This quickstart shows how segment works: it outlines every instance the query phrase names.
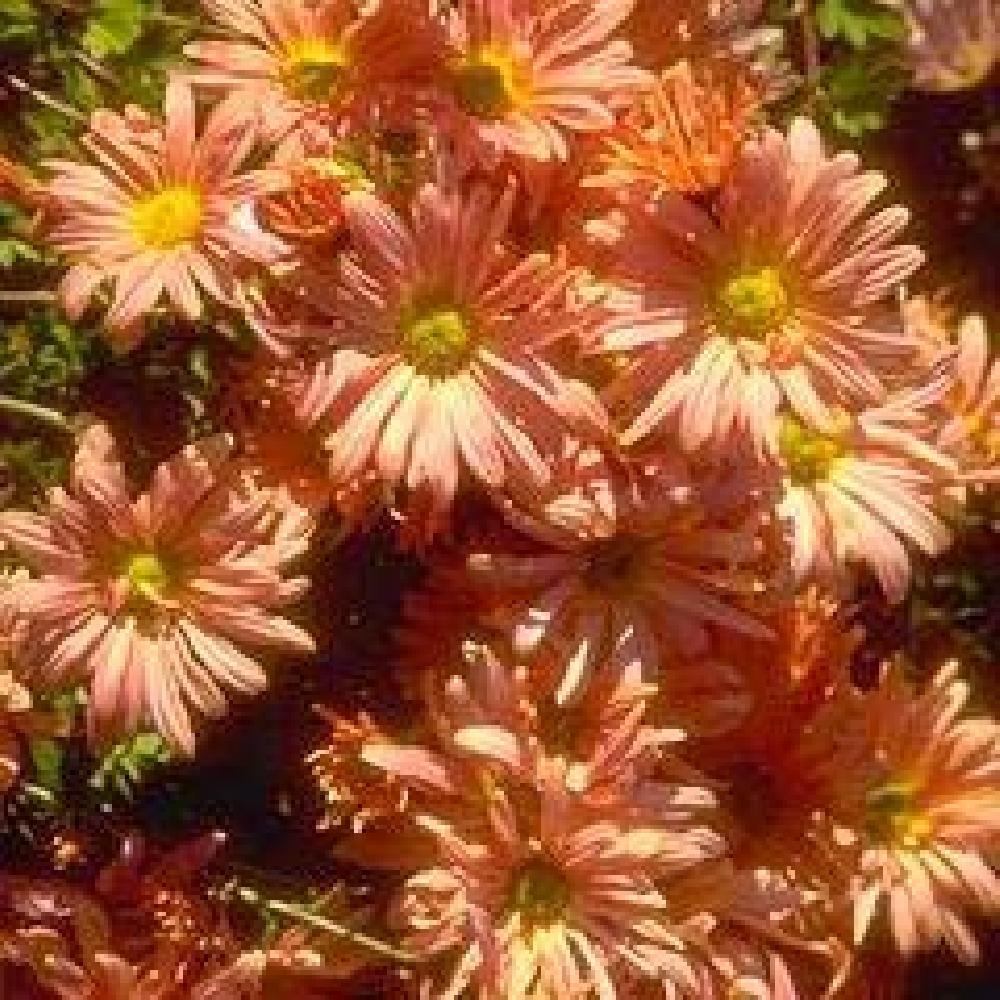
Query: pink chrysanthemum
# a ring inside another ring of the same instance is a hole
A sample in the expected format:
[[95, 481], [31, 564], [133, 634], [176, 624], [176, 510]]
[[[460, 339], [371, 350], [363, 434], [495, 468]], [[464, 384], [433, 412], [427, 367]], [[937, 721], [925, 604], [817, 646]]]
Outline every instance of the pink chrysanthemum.
[[454, 100], [449, 128], [457, 130], [461, 140], [491, 152], [494, 158], [504, 153], [540, 160], [568, 160], [570, 139], [573, 134], [606, 130], [613, 122], [611, 102], [646, 82], [646, 74], [630, 65], [631, 49], [627, 42], [612, 37], [632, 9], [632, 0], [558, 0], [542, 6], [530, 0], [462, 0], [451, 15], [449, 27], [451, 51], [446, 72]]
[[73, 264], [62, 285], [61, 296], [68, 313], [79, 317], [97, 290], [109, 285], [114, 294], [105, 321], [115, 344], [129, 348], [141, 337], [139, 322], [165, 297], [178, 312], [193, 320], [202, 314], [200, 289], [219, 302], [233, 302], [240, 263], [273, 263], [281, 249], [278, 242], [247, 219], [245, 208], [272, 185], [274, 177], [264, 172], [236, 173], [253, 148], [255, 133], [234, 119], [232, 105], [219, 105], [209, 117], [199, 137], [196, 133], [195, 104], [189, 87], [175, 78], [167, 86], [163, 126], [133, 109], [122, 116], [105, 111], [95, 113], [85, 142], [99, 164], [53, 161], [54, 177], [48, 186], [59, 216], [50, 238]]
[[[641, 702], [626, 720], [605, 730], [583, 761], [575, 756], [577, 729], [571, 716], [544, 718], [524, 702], [524, 687], [487, 653], [469, 677], [452, 679], [441, 693], [437, 741], [433, 748], [376, 746], [367, 750], [365, 760], [418, 790], [421, 804], [409, 814], [431, 855], [407, 881], [398, 900], [397, 919], [412, 950], [432, 957], [441, 979], [433, 995], [455, 999], [471, 987], [481, 997], [615, 995], [615, 988], [636, 980], [695, 988], [679, 929], [671, 924], [670, 883], [721, 851], [721, 839], [700, 823], [713, 798], [702, 789], [653, 777], [651, 772], [661, 759], [663, 742], [676, 738], [643, 725]], [[398, 848], [396, 867], [415, 867]]]
[[743, 524], [714, 523], [693, 497], [686, 474], [673, 468], [614, 470], [593, 451], [585, 451], [561, 466], [551, 498], [532, 511], [509, 514], [517, 527], [544, 547], [532, 552], [475, 552], [469, 557], [470, 585], [506, 595], [513, 647], [517, 655], [529, 658], [554, 647], [566, 670], [557, 680], [556, 698], [561, 704], [578, 697], [598, 665], [620, 654], [636, 658], [650, 680], [655, 680], [674, 648], [688, 657], [705, 651], [705, 626], [710, 623], [761, 639], [769, 634], [747, 608], [764, 588], [758, 525], [750, 515]]
[[305, 550], [308, 524], [291, 509], [279, 512], [267, 495], [225, 477], [225, 445], [217, 438], [188, 448], [155, 470], [149, 492], [137, 496], [124, 472], [107, 429], [97, 424], [82, 437], [68, 489], [54, 490], [47, 515], [10, 511], [0, 515], [0, 535], [14, 546], [39, 576], [23, 585], [23, 602], [32, 636], [31, 670], [35, 683], [52, 688], [80, 679], [90, 680], [88, 720], [91, 736], [99, 740], [152, 723], [178, 750], [190, 755], [194, 749], [193, 714], [218, 717], [225, 713], [227, 689], [251, 695], [267, 684], [262, 664], [238, 648], [242, 645], [311, 652], [312, 640], [299, 628], [273, 611], [303, 591], [305, 580], [282, 578], [282, 565]]
[[351, 0], [325, 0], [322, 4], [303, 0], [203, 0], [206, 11], [232, 38], [188, 43], [184, 53], [200, 64], [191, 77], [195, 84], [229, 94], [246, 121], [259, 120], [267, 139], [280, 139], [305, 121], [322, 121], [334, 126], [408, 94], [426, 80], [435, 52], [439, 49], [428, 14], [428, 4], [415, 0], [394, 0], [390, 3], [361, 5]]
[[1000, 59], [1000, 13], [994, 0], [886, 0], [893, 6], [901, 9], [907, 24], [909, 57], [913, 69], [915, 86], [923, 90], [948, 92], [969, 89], [986, 83]]
[[829, 580], [843, 575], [848, 562], [865, 564], [874, 572], [890, 600], [897, 601], [904, 596], [911, 572], [906, 542], [928, 555], [939, 554], [950, 543], [951, 533], [937, 512], [944, 490], [954, 482], [958, 471], [952, 460], [926, 442], [921, 433], [921, 411], [903, 395], [876, 409], [866, 410], [854, 419], [842, 413], [821, 426], [811, 425], [788, 414], [781, 418], [778, 436], [778, 458], [785, 488], [777, 512], [789, 525], [792, 542], [792, 572], [799, 581], [811, 576]]
[[886, 916], [897, 946], [906, 955], [946, 943], [962, 961], [976, 962], [979, 948], [965, 918], [972, 913], [996, 914], [1000, 908], [1000, 881], [993, 867], [1000, 841], [1000, 726], [990, 718], [962, 716], [970, 690], [958, 676], [958, 664], [950, 661], [919, 694], [894, 669], [873, 694], [853, 699], [842, 711], [840, 750], [828, 759], [833, 815], [860, 835], [855, 839], [841, 835], [842, 845], [859, 851], [853, 898], [855, 942], [860, 944], [874, 922]]
[[538, 354], [553, 341], [574, 336], [591, 321], [587, 310], [568, 307], [565, 293], [576, 272], [541, 253], [518, 259], [502, 243], [513, 203], [512, 189], [498, 199], [485, 187], [462, 194], [427, 185], [416, 195], [409, 223], [374, 198], [352, 204], [356, 251], [343, 260], [339, 287], [328, 292], [329, 324], [315, 332], [333, 341], [339, 350], [318, 370], [304, 408], [319, 414], [333, 431], [327, 443], [331, 478], [341, 488], [372, 472], [390, 490], [405, 486], [407, 513], [417, 511], [415, 535], [425, 539], [441, 529], [464, 474], [491, 490], [538, 489], [551, 478], [544, 457], [555, 448], [566, 422], [578, 414], [569, 385]]
[[775, 447], [776, 415], [783, 397], [805, 419], [827, 419], [831, 406], [878, 401], [885, 393], [884, 379], [912, 352], [892, 293], [923, 259], [917, 247], [894, 243], [909, 215], [896, 205], [866, 218], [866, 206], [885, 186], [879, 174], [859, 171], [857, 157], [849, 152], [826, 157], [815, 125], [798, 118], [786, 137], [772, 130], [745, 147], [719, 197], [716, 217], [677, 195], [629, 202], [617, 229], [617, 274], [627, 285], [619, 317], [612, 319], [600, 343], [602, 350], [626, 352], [634, 363], [627, 385], [644, 396], [645, 407], [625, 436], [629, 442], [643, 437], [672, 417], [677, 419], [682, 447], [691, 453], [708, 444], [724, 448], [735, 430], [745, 434], [761, 452]]

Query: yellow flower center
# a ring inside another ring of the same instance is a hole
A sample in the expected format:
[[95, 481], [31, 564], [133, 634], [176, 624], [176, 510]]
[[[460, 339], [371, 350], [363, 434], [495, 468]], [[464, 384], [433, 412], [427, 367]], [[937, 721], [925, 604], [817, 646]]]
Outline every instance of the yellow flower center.
[[161, 599], [170, 582], [170, 574], [160, 556], [153, 552], [140, 552], [128, 557], [124, 567], [124, 574], [128, 580], [130, 595], [141, 602], [156, 603]]
[[399, 322], [399, 327], [406, 359], [419, 372], [435, 380], [451, 376], [469, 357], [472, 339], [472, 333], [468, 319], [459, 309], [446, 305], [417, 305], [404, 310]]
[[544, 856], [530, 858], [515, 874], [511, 886], [509, 907], [520, 914], [527, 924], [534, 926], [544, 926], [552, 924], [563, 916], [571, 899], [570, 888], [562, 871]]
[[348, 54], [344, 46], [330, 39], [314, 37], [296, 39], [286, 47], [279, 75], [287, 91], [294, 97], [300, 100], [319, 102], [330, 100], [335, 97], [342, 84], [349, 62]]
[[825, 435], [807, 427], [793, 417], [786, 415], [781, 420], [779, 431], [779, 452], [786, 466], [789, 477], [797, 485], [810, 485], [828, 478], [834, 466], [846, 453], [846, 446], [835, 436]]
[[132, 231], [137, 241], [146, 247], [159, 250], [167, 250], [192, 241], [199, 235], [203, 221], [203, 203], [201, 194], [197, 188], [186, 184], [166, 186], [153, 193], [141, 197], [132, 204], [129, 219]]
[[743, 271], [726, 279], [718, 290], [715, 305], [715, 314], [720, 328], [731, 336], [748, 337], [761, 340], [782, 327], [791, 310], [790, 296], [778, 269], [772, 265]]
[[902, 780], [889, 780], [872, 788], [866, 795], [866, 831], [871, 838], [879, 842], [908, 849], [916, 849], [923, 845], [931, 835], [932, 829], [931, 821], [920, 809], [917, 800], [918, 788], [914, 782]]
[[488, 119], [500, 118], [517, 106], [526, 102], [530, 95], [530, 83], [526, 70], [509, 51], [490, 47], [483, 47], [469, 54], [454, 64], [453, 69], [454, 88], [459, 101], [465, 110], [475, 116]]

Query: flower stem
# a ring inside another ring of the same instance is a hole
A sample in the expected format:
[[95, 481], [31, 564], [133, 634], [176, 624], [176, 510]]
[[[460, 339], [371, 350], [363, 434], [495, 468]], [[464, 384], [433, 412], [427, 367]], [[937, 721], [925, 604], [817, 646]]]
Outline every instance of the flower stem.
[[421, 960], [415, 955], [364, 933], [360, 932], [315, 913], [306, 907], [278, 900], [266, 898], [256, 891], [248, 887], [233, 886], [229, 889], [242, 901], [250, 905], [259, 907], [271, 913], [287, 917], [299, 923], [307, 925], [330, 935], [350, 942], [375, 953], [398, 962], [409, 964], [415, 964]]
[[51, 428], [70, 435], [76, 433], [69, 419], [61, 413], [53, 409], [38, 404], [8, 396], [0, 395], [0, 413], [24, 417], [42, 423]]
[[47, 93], [33, 86], [15, 75], [7, 73], [5, 77], [6, 81], [16, 90], [29, 95], [41, 104], [50, 108], [76, 121], [83, 122], [87, 121], [87, 116], [75, 108], [58, 100]]

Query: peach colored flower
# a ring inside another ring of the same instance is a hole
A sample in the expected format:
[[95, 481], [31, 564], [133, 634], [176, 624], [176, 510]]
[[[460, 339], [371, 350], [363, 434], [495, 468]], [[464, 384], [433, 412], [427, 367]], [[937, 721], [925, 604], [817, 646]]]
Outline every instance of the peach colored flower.
[[417, 541], [426, 541], [443, 527], [461, 482], [466, 478], [496, 492], [540, 489], [551, 477], [544, 457], [555, 448], [566, 425], [579, 417], [574, 390], [540, 354], [555, 341], [574, 336], [593, 319], [585, 308], [569, 308], [565, 293], [576, 272], [542, 253], [517, 259], [502, 243], [510, 216], [513, 190], [497, 198], [482, 186], [464, 194], [427, 185], [416, 195], [409, 222], [372, 197], [352, 215], [356, 250], [342, 261], [340, 285], [327, 292], [329, 320], [314, 330], [336, 346], [331, 359], [314, 370], [309, 407], [332, 431], [327, 442], [331, 480], [339, 490], [372, 474], [387, 492], [395, 491]]
[[986, 84], [1000, 58], [1000, 15], [994, 0], [887, 0], [891, 6], [901, 9], [908, 28], [908, 54], [914, 75], [914, 86], [923, 90], [949, 92], [970, 89]]
[[446, 84], [454, 100], [443, 127], [456, 133], [461, 143], [495, 158], [505, 153], [540, 160], [568, 160], [572, 136], [607, 129], [613, 122], [612, 103], [644, 83], [647, 75], [630, 64], [631, 47], [614, 35], [630, 11], [633, 0], [560, 0], [541, 6], [531, 0], [460, 0], [449, 18], [450, 54], [447, 61]]
[[599, 343], [600, 350], [626, 353], [633, 365], [628, 380], [644, 407], [624, 437], [630, 443], [675, 418], [683, 448], [692, 453], [708, 445], [724, 449], [737, 432], [752, 441], [759, 452], [775, 449], [778, 407], [785, 398], [802, 419], [826, 419], [832, 406], [877, 402], [914, 350], [901, 322], [894, 292], [923, 260], [917, 247], [895, 244], [909, 213], [895, 205], [866, 218], [866, 206], [886, 185], [880, 174], [859, 171], [854, 153], [825, 154], [816, 126], [797, 118], [786, 137], [773, 130], [743, 147], [712, 215], [676, 194], [629, 201], [617, 228], [617, 277], [628, 286], [619, 304], [621, 315], [612, 319]]
[[947, 944], [962, 961], [976, 962], [979, 950], [966, 918], [973, 913], [995, 915], [1000, 909], [1000, 884], [994, 867], [1000, 838], [1000, 726], [991, 718], [964, 715], [970, 687], [960, 679], [958, 663], [948, 662], [922, 691], [915, 692], [894, 668], [875, 692], [846, 704], [837, 717], [842, 735], [838, 753], [829, 758], [831, 813], [858, 837], [840, 834], [845, 847], [859, 851], [852, 895], [855, 943], [861, 944], [876, 921], [887, 918], [896, 944], [905, 955]]
[[926, 441], [926, 418], [914, 393], [895, 396], [884, 406], [863, 411], [856, 417], [835, 414], [826, 424], [812, 425], [789, 414], [779, 418], [778, 457], [784, 490], [777, 507], [778, 516], [786, 521], [792, 536], [792, 572], [797, 579], [842, 579], [850, 563], [864, 564], [874, 572], [888, 598], [895, 603], [904, 597], [911, 572], [906, 542], [929, 555], [939, 554], [950, 544], [951, 533], [939, 514], [944, 491], [955, 482], [958, 470], [953, 461]]
[[227, 444], [215, 438], [187, 448], [155, 470], [149, 491], [137, 496], [123, 469], [108, 430], [97, 424], [82, 436], [67, 489], [53, 490], [47, 515], [10, 511], [0, 514], [0, 535], [13, 545], [39, 576], [23, 586], [23, 604], [32, 634], [31, 676], [35, 684], [52, 689], [81, 678], [89, 681], [88, 726], [92, 738], [99, 741], [150, 723], [183, 754], [195, 751], [191, 715], [222, 716], [227, 709], [226, 691], [255, 694], [267, 685], [263, 665], [240, 649], [242, 645], [306, 652], [314, 647], [305, 632], [273, 611], [303, 591], [305, 580], [283, 578], [282, 566], [305, 549], [308, 525], [290, 509], [277, 508], [270, 497], [226, 476]]
[[676, 191], [691, 194], [716, 189], [725, 179], [761, 105], [761, 90], [743, 70], [727, 65], [695, 67], [683, 62], [663, 72], [653, 86], [636, 97], [634, 107], [622, 116], [617, 127], [608, 134], [599, 174], [589, 179], [587, 183], [614, 188], [646, 183], [654, 190]]
[[769, 634], [752, 613], [752, 601], [764, 587], [759, 564], [760, 546], [752, 513], [743, 522], [716, 523], [699, 503], [683, 468], [614, 469], [592, 450], [585, 450], [556, 468], [556, 481], [549, 497], [529, 508], [508, 513], [512, 523], [541, 545], [534, 551], [478, 551], [469, 555], [467, 584], [506, 597], [513, 649], [520, 658], [531, 658], [548, 650], [565, 669], [556, 678], [555, 698], [561, 705], [577, 698], [601, 663], [616, 663], [619, 656], [635, 657], [647, 680], [656, 682], [672, 649], [689, 658], [705, 651], [705, 626], [712, 624], [761, 639]]
[[230, 37], [189, 43], [184, 52], [200, 65], [190, 75], [195, 85], [230, 95], [246, 122], [259, 121], [267, 140], [279, 140], [306, 121], [320, 121], [338, 130], [342, 124], [368, 116], [403, 98], [410, 107], [414, 90], [427, 83], [440, 42], [428, 14], [429, 5], [416, 0], [360, 5], [352, 0], [202, 0], [206, 11]]
[[282, 245], [247, 220], [246, 210], [252, 200], [266, 192], [275, 179], [265, 171], [236, 172], [253, 149], [256, 132], [235, 120], [231, 103], [217, 106], [197, 135], [195, 107], [190, 87], [175, 78], [167, 85], [164, 123], [155, 122], [134, 108], [121, 115], [107, 111], [95, 112], [84, 143], [98, 163], [52, 162], [54, 174], [48, 189], [58, 209], [58, 222], [51, 234], [52, 242], [72, 263], [59, 292], [69, 315], [79, 317], [97, 291], [108, 286], [113, 298], [104, 320], [114, 345], [131, 348], [142, 336], [140, 322], [165, 297], [179, 313], [192, 320], [202, 315], [201, 290], [217, 302], [233, 302], [241, 264], [268, 264], [277, 259]]
[[[448, 683], [441, 696], [435, 745], [369, 749], [364, 759], [426, 793], [410, 816], [432, 850], [428, 862], [413, 864], [397, 851], [397, 866], [416, 868], [399, 895], [396, 918], [411, 950], [448, 961], [444, 981], [433, 987], [435, 996], [456, 998], [471, 986], [482, 997], [612, 995], [630, 976], [692, 988], [694, 982], [677, 929], [671, 926], [669, 883], [721, 851], [721, 840], [701, 824], [713, 799], [701, 789], [651, 776], [661, 758], [663, 741], [674, 738], [643, 725], [639, 703], [628, 722], [607, 729], [584, 758], [577, 758], [571, 736], [578, 732], [570, 715], [542, 720], [523, 699], [523, 680], [508, 675], [488, 653], [475, 658], [472, 673]], [[562, 749], [558, 757], [549, 753], [557, 741]]]

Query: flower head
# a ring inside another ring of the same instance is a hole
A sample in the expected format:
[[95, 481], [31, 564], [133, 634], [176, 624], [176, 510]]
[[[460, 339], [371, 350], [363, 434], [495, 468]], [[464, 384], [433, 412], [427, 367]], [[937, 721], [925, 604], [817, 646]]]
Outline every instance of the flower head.
[[542, 253], [518, 260], [503, 242], [512, 206], [513, 190], [498, 198], [484, 186], [462, 194], [427, 185], [416, 194], [409, 222], [373, 197], [353, 215], [355, 251], [343, 261], [340, 284], [328, 294], [326, 327], [316, 327], [338, 346], [329, 362], [317, 367], [310, 397], [322, 400], [323, 424], [332, 430], [327, 443], [332, 481], [340, 488], [372, 472], [387, 490], [397, 490], [417, 540], [428, 538], [441, 529], [464, 476], [494, 492], [538, 488], [550, 479], [544, 456], [554, 449], [573, 414], [567, 384], [539, 355], [550, 343], [576, 334], [590, 319], [586, 308], [573, 308], [564, 292], [574, 277], [572, 269]]
[[437, 48], [426, 6], [417, 0], [397, 0], [368, 6], [362, 13], [354, 0], [328, 0], [322, 4], [303, 0], [203, 0], [207, 12], [231, 36], [225, 39], [196, 41], [187, 45], [184, 52], [200, 65], [191, 76], [196, 85], [228, 93], [246, 121], [259, 120], [267, 138], [280, 139], [306, 121], [321, 121], [336, 127], [402, 96], [427, 77], [431, 56]]
[[814, 124], [798, 118], [786, 137], [772, 130], [744, 146], [720, 195], [716, 218], [675, 194], [637, 203], [625, 212], [619, 237], [618, 275], [636, 294], [622, 300], [622, 316], [612, 319], [600, 345], [605, 350], [626, 352], [634, 364], [629, 379], [651, 396], [625, 437], [633, 442], [675, 417], [684, 449], [693, 453], [706, 445], [725, 446], [735, 432], [747, 436], [761, 453], [775, 449], [778, 407], [784, 398], [805, 419], [828, 415], [831, 407], [878, 401], [914, 349], [902, 326], [893, 293], [922, 260], [918, 248], [894, 243], [909, 215], [897, 205], [866, 218], [866, 206], [885, 186], [881, 175], [858, 171], [857, 157], [846, 152], [827, 157]]
[[853, 900], [855, 941], [860, 944], [876, 920], [887, 918], [897, 947], [906, 954], [947, 944], [963, 961], [977, 961], [978, 948], [965, 916], [974, 913], [996, 913], [1000, 903], [1000, 882], [993, 868], [1000, 827], [997, 781], [1000, 774], [1000, 728], [993, 719], [962, 715], [970, 692], [954, 661], [945, 665], [922, 691], [914, 691], [894, 669], [875, 692], [846, 706], [839, 716], [841, 729], [854, 737], [841, 740], [841, 753], [831, 758], [831, 774], [835, 776], [833, 812], [841, 823], [859, 832], [849, 846], [859, 852]]
[[958, 470], [951, 459], [924, 441], [919, 424], [921, 414], [911, 396], [904, 395], [851, 419], [842, 413], [825, 425], [812, 425], [788, 413], [780, 418], [778, 457], [785, 492], [778, 504], [778, 515], [786, 520], [791, 530], [793, 575], [801, 581], [811, 576], [828, 579], [842, 575], [848, 562], [865, 564], [874, 572], [887, 596], [895, 602], [903, 598], [909, 581], [910, 564], [905, 542], [932, 556], [949, 545], [951, 534], [938, 512], [945, 489], [953, 483]]
[[190, 755], [195, 748], [191, 714], [219, 717], [226, 712], [226, 691], [255, 694], [267, 684], [263, 665], [240, 649], [243, 644], [309, 652], [313, 643], [303, 631], [273, 611], [303, 591], [304, 580], [283, 578], [282, 565], [303, 550], [308, 528], [292, 508], [277, 508], [269, 496], [226, 477], [226, 444], [216, 438], [188, 448], [155, 470], [149, 491], [137, 496], [117, 457], [113, 440], [104, 426], [96, 425], [82, 437], [68, 488], [53, 491], [48, 514], [6, 512], [0, 516], [0, 531], [39, 576], [23, 585], [24, 606], [34, 638], [30, 668], [34, 683], [53, 688], [76, 678], [90, 681], [89, 728], [93, 738], [104, 739], [150, 723], [179, 750]]
[[108, 286], [113, 300], [104, 320], [116, 344], [129, 347], [142, 335], [138, 323], [165, 297], [180, 314], [195, 320], [202, 312], [201, 290], [219, 302], [233, 302], [240, 264], [273, 262], [280, 251], [280, 243], [248, 222], [240, 210], [269, 187], [269, 176], [263, 172], [236, 173], [254, 145], [254, 131], [240, 127], [227, 104], [215, 109], [197, 136], [194, 100], [189, 86], [175, 78], [168, 84], [163, 125], [133, 111], [123, 116], [107, 111], [95, 113], [85, 142], [99, 163], [54, 162], [49, 190], [59, 212], [51, 237], [55, 246], [67, 255], [72, 264], [60, 291], [69, 314], [79, 316], [98, 289]]
[[567, 669], [557, 681], [556, 698], [561, 704], [573, 700], [585, 688], [598, 664], [634, 659], [649, 680], [655, 680], [675, 648], [683, 658], [704, 652], [708, 624], [764, 638], [768, 633], [747, 607], [764, 587], [759, 559], [760, 547], [752, 514], [742, 523], [715, 522], [698, 503], [684, 470], [667, 466], [617, 470], [587, 448], [560, 467], [551, 495], [533, 508], [509, 515], [521, 530], [541, 544], [537, 551], [475, 551], [468, 559], [471, 586], [506, 595], [513, 648], [523, 658], [554, 648]]
[[454, 99], [450, 125], [465, 142], [484, 147], [494, 158], [503, 153], [540, 160], [568, 160], [571, 136], [609, 128], [613, 121], [611, 102], [642, 84], [646, 74], [630, 65], [631, 46], [612, 36], [631, 10], [631, 0], [602, 0], [598, 4], [579, 0], [556, 0], [542, 8], [531, 0], [462, 0], [451, 18], [447, 79]]

